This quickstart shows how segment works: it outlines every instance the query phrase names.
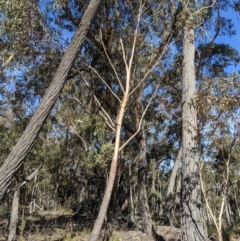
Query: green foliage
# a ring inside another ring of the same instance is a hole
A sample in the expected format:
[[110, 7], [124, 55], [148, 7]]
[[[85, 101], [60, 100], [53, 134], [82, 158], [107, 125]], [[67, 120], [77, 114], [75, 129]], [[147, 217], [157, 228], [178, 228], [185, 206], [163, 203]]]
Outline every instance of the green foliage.
[[95, 165], [105, 168], [109, 166], [109, 164], [111, 161], [111, 156], [113, 149], [113, 145], [110, 141], [110, 143], [107, 143], [101, 146], [100, 150], [96, 151], [97, 150], [89, 150], [87, 158], [89, 167], [91, 167]]
[[21, 234], [22, 234], [26, 226], [26, 220], [22, 220], [19, 226], [18, 227], [19, 230]]
[[121, 240], [115, 232], [112, 232], [111, 236], [109, 237], [108, 241], [121, 241]]
[[155, 190], [156, 191], [151, 191], [149, 194], [149, 199], [156, 198], [159, 200], [162, 200], [162, 196], [161, 193]]

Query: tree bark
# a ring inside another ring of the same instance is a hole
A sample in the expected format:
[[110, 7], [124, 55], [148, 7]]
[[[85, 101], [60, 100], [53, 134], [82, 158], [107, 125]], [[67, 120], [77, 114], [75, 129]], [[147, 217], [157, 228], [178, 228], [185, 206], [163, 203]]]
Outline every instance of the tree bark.
[[174, 188], [176, 181], [177, 172], [179, 168], [180, 163], [182, 156], [182, 147], [180, 147], [173, 169], [171, 173], [167, 190], [166, 198], [165, 203], [163, 214], [164, 214], [164, 222], [165, 224], [169, 224], [170, 222], [171, 209], [173, 204], [174, 194]]
[[145, 129], [144, 124], [144, 120], [142, 123], [140, 122], [142, 114], [144, 110], [143, 103], [142, 105], [141, 98], [142, 98], [144, 85], [142, 85], [141, 88], [137, 96], [136, 103], [135, 118], [136, 116], [136, 124], [135, 128], [138, 129], [140, 124], [141, 125], [141, 129], [139, 133], [138, 143], [139, 147], [138, 166], [138, 191], [139, 207], [139, 211], [142, 222], [142, 226], [143, 232], [147, 234], [149, 236], [153, 236], [154, 238], [155, 232], [152, 223], [151, 216], [148, 199], [147, 190], [147, 180], [148, 166], [146, 154], [147, 150], [146, 143]]
[[20, 188], [18, 188], [14, 190], [14, 195], [12, 203], [11, 217], [10, 220], [9, 230], [8, 241], [11, 241], [15, 239], [17, 227], [18, 219], [19, 202], [19, 198]]
[[146, 149], [146, 144], [144, 126], [142, 126], [141, 130], [142, 136], [141, 140], [139, 142], [139, 148], [138, 169], [138, 184], [139, 208], [140, 216], [141, 216], [143, 232], [150, 236], [153, 236], [153, 229], [148, 200], [147, 193], [147, 174], [148, 166], [147, 168]]
[[19, 140], [11, 152], [8, 157], [0, 168], [0, 202], [3, 197], [5, 193], [11, 182], [12, 178], [21, 165], [23, 161], [31, 149], [34, 142], [44, 123], [46, 119], [50, 113], [55, 103], [58, 98], [67, 78], [67, 75], [79, 51], [91, 22], [95, 15], [99, 6], [100, 6], [101, 0], [91, 0], [87, 9], [72, 40], [70, 45], [65, 53], [59, 66], [56, 72], [52, 82], [45, 94], [39, 106], [30, 121], [27, 127]]
[[[181, 218], [183, 234], [182, 241], [207, 241], [207, 231], [203, 211], [201, 197], [201, 191], [199, 183], [199, 170], [198, 166], [199, 162], [199, 154], [197, 138], [197, 115], [194, 97], [196, 90], [196, 84], [194, 60], [195, 56], [194, 34], [194, 30], [190, 24], [185, 23], [183, 30], [183, 56], [182, 79], [182, 191], [181, 195], [182, 209], [182, 213]], [[189, 8], [185, 8], [185, 11], [191, 12]]]
[[177, 177], [177, 172], [179, 168], [180, 163], [182, 156], [182, 147], [180, 147], [175, 163], [172, 171], [170, 177], [168, 186], [167, 191], [167, 200], [169, 196], [172, 196], [174, 191], [173, 190], [175, 185], [176, 175]]

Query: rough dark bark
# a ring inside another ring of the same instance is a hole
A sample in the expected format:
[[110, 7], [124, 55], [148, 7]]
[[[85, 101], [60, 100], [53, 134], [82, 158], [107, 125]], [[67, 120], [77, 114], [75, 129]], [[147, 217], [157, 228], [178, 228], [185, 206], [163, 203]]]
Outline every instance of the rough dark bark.
[[2, 199], [5, 193], [11, 182], [12, 178], [21, 165], [23, 161], [31, 149], [34, 142], [46, 119], [50, 113], [55, 103], [58, 98], [67, 78], [67, 75], [78, 53], [92, 20], [93, 19], [100, 4], [102, 0], [91, 0], [88, 7], [74, 36], [70, 45], [65, 53], [59, 66], [56, 72], [51, 84], [45, 94], [39, 106], [30, 121], [26, 129], [21, 137], [11, 152], [8, 157], [0, 168], [0, 200]]
[[[196, 84], [194, 60], [195, 56], [194, 35], [194, 30], [190, 24], [185, 23], [183, 37], [183, 57], [182, 80], [182, 187], [181, 192], [182, 213], [181, 218], [183, 235], [182, 240], [185, 241], [207, 241], [207, 233], [201, 199], [201, 191], [199, 183], [199, 170], [198, 166], [199, 162], [199, 154], [197, 136], [197, 115], [194, 97], [196, 90]], [[185, 8], [189, 13], [191, 9]]]
[[146, 154], [147, 150], [146, 143], [146, 139], [144, 125], [144, 120], [141, 124], [141, 117], [144, 110], [141, 100], [143, 94], [143, 90], [144, 86], [142, 84], [141, 89], [141, 91], [139, 91], [136, 101], [136, 108], [135, 112], [136, 124], [135, 128], [138, 129], [140, 124], [141, 128], [139, 134], [140, 134], [138, 140], [139, 149], [138, 162], [138, 191], [139, 211], [142, 222], [142, 226], [143, 232], [147, 234], [148, 236], [152, 236], [154, 237], [155, 232], [153, 228], [151, 217], [151, 214], [149, 206], [147, 191], [147, 180], [148, 166]]
[[12, 203], [12, 207], [10, 221], [9, 230], [8, 241], [11, 241], [15, 239], [17, 227], [18, 219], [19, 202], [19, 197], [20, 189], [18, 188], [14, 190], [14, 195]]
[[144, 128], [142, 125], [142, 137], [140, 141], [139, 142], [139, 148], [138, 169], [138, 186], [139, 206], [139, 210], [142, 222], [142, 226], [144, 233], [145, 233], [152, 236], [153, 234], [152, 220], [151, 219], [150, 210], [148, 202], [147, 191], [147, 174], [148, 166], [147, 168], [146, 149], [146, 142], [145, 137]]
[[147, 170], [148, 170], [146, 154], [147, 149], [146, 148], [146, 140], [144, 126], [143, 124], [141, 128], [142, 137], [140, 141], [139, 142], [139, 147], [138, 168], [138, 188], [139, 208], [140, 215], [142, 222], [142, 226], [143, 232], [147, 234], [148, 236], [152, 237], [156, 240], [161, 241], [165, 241], [163, 237], [161, 235], [157, 234], [152, 224], [151, 214], [149, 206], [147, 191]]

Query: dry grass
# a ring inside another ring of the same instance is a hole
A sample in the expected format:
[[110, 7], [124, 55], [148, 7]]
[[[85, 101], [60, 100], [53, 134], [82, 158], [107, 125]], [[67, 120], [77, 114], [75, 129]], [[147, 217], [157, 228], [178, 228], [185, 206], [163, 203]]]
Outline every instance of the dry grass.
[[[74, 215], [70, 209], [58, 207], [47, 211], [39, 211], [32, 215], [24, 215], [19, 218], [18, 229], [18, 235], [17, 240], [20, 241], [87, 241], [90, 235], [92, 226], [94, 221], [93, 217], [88, 217], [84, 216]], [[104, 236], [106, 238], [103, 240], [114, 241], [149, 241], [154, 240], [150, 237], [148, 237], [142, 232], [137, 230], [127, 231], [125, 227], [119, 230], [108, 229], [105, 234], [104, 231], [102, 231], [98, 240], [102, 241]], [[157, 227], [156, 230], [159, 234], [163, 235], [166, 240], [178, 240], [179, 234], [179, 230], [168, 227]], [[0, 241], [6, 241], [7, 239], [8, 231], [6, 227], [2, 232], [0, 229]]]
[[18, 237], [18, 240], [21, 241], [87, 241], [89, 237], [90, 233], [90, 230], [87, 229], [82, 231], [75, 232], [71, 232], [63, 230], [55, 229], [57, 230], [52, 230], [52, 232], [46, 232], [48, 233], [42, 232], [25, 233], [25, 235], [21, 237]]

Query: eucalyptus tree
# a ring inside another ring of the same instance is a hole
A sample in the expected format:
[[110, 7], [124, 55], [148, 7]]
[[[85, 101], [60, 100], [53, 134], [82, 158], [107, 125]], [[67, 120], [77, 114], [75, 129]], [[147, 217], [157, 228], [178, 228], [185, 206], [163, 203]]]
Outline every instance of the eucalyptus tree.
[[[208, 103], [203, 107], [202, 105], [198, 106], [201, 121], [200, 123], [203, 141], [201, 159], [208, 161], [202, 165], [205, 172], [201, 173], [201, 183], [208, 219], [211, 217], [217, 233], [219, 240], [223, 240], [223, 228], [232, 225], [234, 219], [232, 216], [232, 205], [236, 207], [234, 194], [236, 196], [234, 183], [239, 179], [238, 174], [233, 170], [237, 170], [239, 164], [236, 158], [239, 149], [238, 145], [239, 141], [239, 131], [237, 127], [239, 120], [238, 116], [239, 114], [238, 95], [239, 91], [239, 75], [235, 73], [229, 76], [224, 77], [225, 74], [223, 70], [219, 77], [214, 78], [208, 77], [208, 82], [205, 82], [205, 87], [199, 91], [199, 97], [202, 98], [205, 92], [205, 103]], [[206, 190], [210, 188], [209, 192]], [[211, 202], [209, 201], [211, 196]]]
[[[233, 127], [235, 122], [236, 114], [239, 110], [235, 104], [237, 100], [238, 84], [239, 79], [237, 74], [231, 72], [232, 66], [236, 65], [239, 61], [239, 52], [228, 44], [222, 43], [215, 43], [218, 36], [228, 34], [231, 38], [235, 33], [234, 25], [231, 19], [223, 18], [221, 15], [226, 7], [231, 7], [231, 4], [224, 1], [220, 1], [216, 4], [207, 10], [211, 13], [217, 11], [215, 25], [215, 33], [208, 43], [200, 43], [197, 48], [195, 61], [198, 93], [196, 99], [198, 115], [198, 140], [200, 148], [201, 160], [209, 162], [202, 164], [207, 173], [200, 174], [205, 177], [201, 182], [204, 201], [208, 218], [208, 223], [212, 223], [208, 217], [211, 217], [216, 228], [219, 240], [223, 240], [222, 233], [222, 222], [226, 225], [230, 219], [231, 209], [228, 202], [228, 198], [224, 199], [230, 194], [230, 189], [226, 188], [228, 185], [229, 163], [234, 162], [224, 155], [220, 155], [225, 164], [225, 172], [218, 172], [223, 178], [221, 184], [216, 185], [222, 185], [223, 195], [220, 199], [218, 195], [212, 197], [210, 205], [207, 190], [211, 185], [215, 185], [213, 180], [217, 172], [213, 171], [212, 166], [214, 166], [214, 158], [216, 158], [216, 154], [223, 146], [220, 147], [222, 138], [230, 145], [227, 149], [229, 154], [234, 148], [237, 134]], [[213, 21], [214, 17], [210, 15], [206, 18], [205, 23]], [[215, 208], [217, 204], [220, 211], [215, 214]], [[228, 217], [228, 220], [224, 220], [223, 216]], [[198, 50], [202, 54], [197, 54]], [[233, 149], [229, 148], [232, 144]]]
[[2, 199], [7, 189], [11, 182], [12, 177], [19, 168], [32, 146], [40, 130], [53, 107], [62, 89], [67, 77], [68, 73], [84, 39], [91, 22], [94, 17], [99, 6], [101, 2], [100, 0], [90, 1], [88, 8], [82, 18], [81, 22], [71, 43], [68, 49], [64, 55], [58, 68], [51, 84], [43, 98], [43, 99], [37, 110], [31, 119], [25, 131], [12, 151], [9, 155], [0, 169], [1, 176], [0, 183], [0, 198]]
[[206, 241], [208, 237], [203, 210], [201, 196], [201, 191], [199, 181], [199, 163], [200, 159], [197, 140], [197, 112], [194, 97], [196, 90], [196, 84], [195, 65], [194, 61], [195, 55], [195, 28], [193, 25], [193, 16], [192, 12], [194, 8], [194, 3], [185, 1], [183, 3], [184, 24], [183, 27], [183, 48], [182, 52], [183, 56], [182, 71], [182, 188], [181, 194], [182, 210], [182, 214], [181, 223], [183, 231], [183, 235], [182, 240], [187, 241], [187, 240]]
[[[142, 122], [141, 116], [145, 107], [149, 104], [147, 97], [155, 95], [153, 92], [147, 96], [142, 95], [143, 90], [149, 87], [153, 90], [160, 85], [156, 84], [157, 78], [161, 76], [161, 71], [156, 71], [156, 74], [150, 74], [146, 79], [147, 74], [159, 63], [159, 59], [163, 60], [162, 66], [167, 62], [166, 51], [167, 47], [170, 42], [175, 30], [177, 18], [179, 11], [176, 7], [171, 9], [169, 5], [165, 2], [157, 6], [159, 10], [155, 9], [155, 3], [145, 3], [144, 10], [144, 14], [139, 26], [139, 33], [137, 45], [136, 57], [133, 59], [134, 67], [135, 68], [132, 83], [133, 86], [144, 77], [145, 78], [141, 85], [136, 89], [136, 94], [131, 95], [129, 102], [133, 108], [126, 110], [123, 121], [124, 132], [135, 136], [138, 143], [140, 152], [139, 157], [139, 190], [142, 190], [139, 200], [142, 208], [140, 213], [143, 221], [143, 229], [146, 233], [151, 234], [152, 230], [151, 218], [149, 216], [149, 210], [147, 202], [148, 201], [146, 187], [147, 162], [146, 153], [147, 148], [141, 148], [146, 145], [145, 130], [137, 124]], [[95, 92], [100, 101], [101, 105], [105, 106], [112, 119], [117, 115], [117, 103], [113, 93], [109, 90], [109, 86], [113, 89], [117, 96], [121, 96], [121, 87], [115, 76], [115, 74], [112, 70], [113, 66], [118, 70], [126, 68], [117, 56], [121, 55], [117, 43], [120, 36], [128, 50], [131, 46], [131, 42], [129, 42], [129, 35], [132, 31], [128, 23], [136, 21], [132, 17], [132, 12], [137, 16], [138, 3], [133, 1], [124, 5], [116, 4], [109, 4], [107, 1], [100, 11], [101, 18], [93, 24], [92, 28], [89, 32], [87, 45], [95, 48], [95, 53], [91, 52], [89, 55], [92, 59], [91, 63], [86, 66], [91, 70], [96, 69], [104, 80]], [[67, 4], [62, 4], [62, 8], [67, 18], [73, 25], [77, 24], [75, 13]], [[149, 46], [148, 41], [148, 32], [152, 39], [159, 38], [159, 43], [155, 43]], [[145, 100], [144, 106], [141, 102], [136, 103], [136, 98], [140, 100], [141, 94]], [[102, 57], [103, 55], [107, 61], [111, 60], [113, 64], [104, 64]], [[169, 12], [165, 12], [160, 10], [165, 5], [169, 7]], [[148, 28], [150, 21], [152, 24], [151, 29]], [[120, 76], [126, 75], [122, 70]], [[159, 22], [166, 22], [163, 26]], [[135, 107], [136, 113], [132, 112]], [[98, 81], [94, 81], [94, 86]], [[148, 60], [145, 56], [149, 55]]]
[[[204, 6], [198, 5], [194, 6], [195, 11], [193, 17], [192, 22], [192, 26], [194, 29], [198, 40], [194, 43], [197, 45], [196, 52], [196, 58], [192, 60], [195, 62], [196, 70], [194, 71], [197, 76], [197, 80], [194, 85], [198, 84], [198, 89], [201, 84], [205, 82], [205, 77], [206, 73], [210, 74], [211, 71], [211, 76], [216, 76], [223, 72], [227, 65], [235, 61], [238, 62], [238, 53], [230, 47], [230, 49], [228, 45], [222, 44], [219, 45], [214, 43], [218, 35], [224, 34], [225, 30], [231, 35], [235, 33], [233, 27], [228, 19], [221, 18], [219, 14], [220, 9], [222, 9], [222, 5], [215, 8], [211, 4], [208, 6]], [[216, 17], [216, 21], [214, 21], [214, 31], [215, 29], [214, 37], [210, 39], [209, 44], [203, 44], [204, 40], [203, 36], [205, 32], [202, 26], [208, 26], [209, 28], [209, 23], [213, 23], [213, 11], [217, 11]], [[176, 60], [173, 72], [176, 74], [171, 75], [175, 81], [179, 80], [179, 68], [181, 60], [181, 55], [178, 63]], [[181, 41], [182, 35], [178, 33], [176, 37], [176, 45], [179, 51], [182, 52], [182, 46]], [[178, 23], [184, 22], [184, 20], [189, 18], [189, 13], [184, 12], [179, 14]], [[202, 137], [204, 134], [202, 131], [202, 135], [197, 138], [195, 143], [198, 148], [198, 144], [204, 145]], [[205, 105], [204, 99], [197, 99], [198, 104], [203, 103], [201, 104]], [[217, 49], [225, 49], [226, 52], [217, 51]], [[181, 143], [181, 136], [178, 141]], [[194, 99], [195, 95], [190, 98]], [[195, 100], [190, 103], [194, 104]], [[196, 115], [194, 120], [197, 121]], [[201, 22], [204, 24], [200, 26]], [[184, 55], [188, 57], [188, 54]], [[226, 59], [224, 57], [226, 53]], [[195, 127], [197, 131], [196, 124], [195, 126]]]

